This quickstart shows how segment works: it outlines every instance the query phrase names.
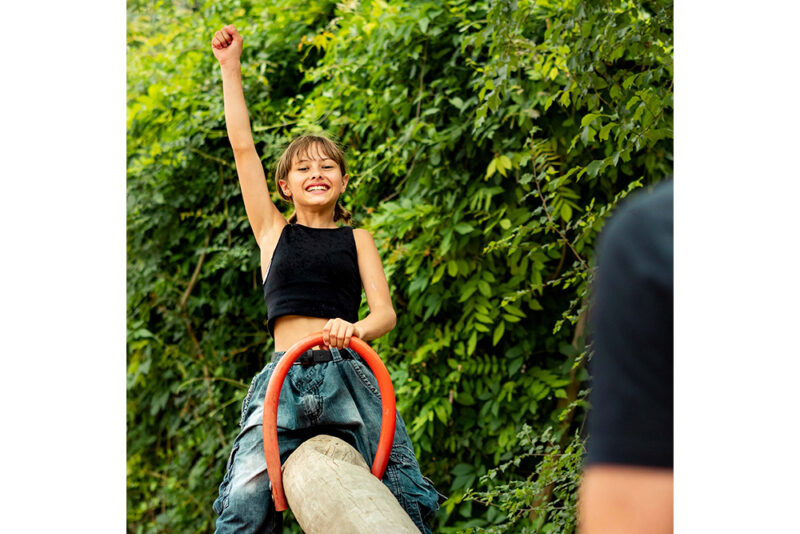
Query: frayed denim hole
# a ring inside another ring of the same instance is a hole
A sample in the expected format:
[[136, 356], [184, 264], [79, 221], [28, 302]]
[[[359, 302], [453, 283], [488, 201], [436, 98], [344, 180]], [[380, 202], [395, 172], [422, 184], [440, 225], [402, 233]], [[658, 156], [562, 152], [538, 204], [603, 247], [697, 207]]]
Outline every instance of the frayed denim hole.
[[324, 400], [322, 396], [318, 394], [318, 390], [307, 394], [302, 397], [301, 400], [305, 414], [314, 425], [318, 422], [323, 411], [324, 404]]

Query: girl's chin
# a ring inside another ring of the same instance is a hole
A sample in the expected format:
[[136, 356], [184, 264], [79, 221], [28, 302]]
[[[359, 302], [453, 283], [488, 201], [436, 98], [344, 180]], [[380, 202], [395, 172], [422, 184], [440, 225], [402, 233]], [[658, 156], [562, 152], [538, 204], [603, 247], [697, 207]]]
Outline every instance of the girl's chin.
[[321, 208], [326, 208], [335, 206], [338, 199], [333, 199], [329, 197], [327, 198], [309, 198], [304, 202], [302, 204], [310, 208], [318, 209]]

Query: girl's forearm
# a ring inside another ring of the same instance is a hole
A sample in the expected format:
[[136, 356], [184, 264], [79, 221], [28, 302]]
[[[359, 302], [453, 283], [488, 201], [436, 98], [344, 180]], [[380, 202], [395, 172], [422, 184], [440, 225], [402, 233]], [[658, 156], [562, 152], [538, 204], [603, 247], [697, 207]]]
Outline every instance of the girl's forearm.
[[390, 331], [396, 326], [396, 315], [393, 309], [389, 308], [372, 311], [363, 319], [355, 323], [362, 340], [367, 341], [377, 339]]
[[250, 123], [242, 86], [241, 64], [237, 61], [221, 65], [221, 69], [223, 85], [224, 107], [227, 131], [232, 148], [236, 151], [240, 149], [250, 148], [254, 144], [252, 136]]

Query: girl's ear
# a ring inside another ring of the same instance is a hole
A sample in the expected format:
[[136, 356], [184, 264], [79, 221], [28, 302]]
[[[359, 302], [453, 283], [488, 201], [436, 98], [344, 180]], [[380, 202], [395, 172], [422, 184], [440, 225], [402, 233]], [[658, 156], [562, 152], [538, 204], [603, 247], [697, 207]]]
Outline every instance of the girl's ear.
[[342, 178], [343, 182], [342, 192], [345, 189], [349, 180], [349, 174], [345, 174]]
[[279, 180], [278, 182], [281, 189], [284, 195], [288, 197], [292, 197], [289, 189], [287, 180]]

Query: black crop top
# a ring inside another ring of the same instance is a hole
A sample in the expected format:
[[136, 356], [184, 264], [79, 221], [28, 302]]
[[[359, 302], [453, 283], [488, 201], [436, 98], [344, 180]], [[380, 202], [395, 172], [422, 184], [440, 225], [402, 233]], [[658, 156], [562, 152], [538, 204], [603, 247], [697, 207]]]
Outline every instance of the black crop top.
[[296, 224], [287, 224], [283, 229], [273, 254], [263, 287], [268, 314], [268, 326], [270, 333], [274, 335], [274, 323], [279, 316], [296, 315], [325, 318], [341, 318], [351, 322], [357, 322], [362, 290], [353, 228], [346, 226], [335, 228], [314, 228]]

